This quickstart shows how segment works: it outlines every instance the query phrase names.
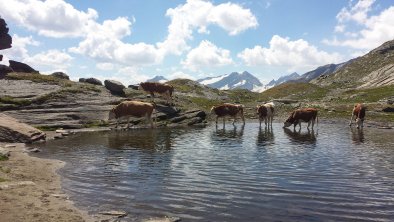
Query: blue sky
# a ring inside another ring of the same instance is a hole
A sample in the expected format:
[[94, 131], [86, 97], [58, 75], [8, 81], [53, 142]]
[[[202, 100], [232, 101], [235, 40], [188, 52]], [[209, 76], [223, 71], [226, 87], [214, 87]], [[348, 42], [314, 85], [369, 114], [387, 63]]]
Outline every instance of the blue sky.
[[25, 62], [43, 73], [51, 73], [55, 71], [64, 71], [74, 80], [83, 77], [96, 77], [102, 79], [115, 79], [127, 84], [140, 82], [157, 75], [162, 75], [170, 79], [181, 77], [195, 79], [225, 74], [235, 71], [248, 71], [264, 82], [292, 72], [304, 73], [325, 64], [343, 62], [363, 54], [385, 42], [394, 39], [394, 2], [390, 0], [332, 0], [328, 1], [306, 0], [258, 0], [254, 1], [240, 0], [235, 1], [173, 0], [84, 0], [0, 0], [0, 16], [7, 21], [13, 40], [13, 48], [0, 52], [6, 56], [2, 64], [8, 64], [8, 59]]

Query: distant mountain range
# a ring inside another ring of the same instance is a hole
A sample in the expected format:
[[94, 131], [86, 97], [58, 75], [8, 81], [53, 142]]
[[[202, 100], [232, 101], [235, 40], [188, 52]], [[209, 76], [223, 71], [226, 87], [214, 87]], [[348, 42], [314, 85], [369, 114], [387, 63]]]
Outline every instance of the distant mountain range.
[[266, 86], [269, 88], [276, 86], [289, 81], [298, 79], [299, 77], [300, 79], [300, 75], [298, 73], [294, 72], [295, 73], [291, 73], [291, 74], [280, 77], [278, 80], [273, 80], [269, 82]]
[[264, 91], [265, 87], [255, 76], [246, 71], [242, 72], [243, 73], [234, 72], [227, 74], [215, 77], [209, 77], [197, 80], [200, 84], [206, 85], [210, 87], [219, 89], [223, 90], [234, 89], [247, 89], [253, 91], [259, 92]]

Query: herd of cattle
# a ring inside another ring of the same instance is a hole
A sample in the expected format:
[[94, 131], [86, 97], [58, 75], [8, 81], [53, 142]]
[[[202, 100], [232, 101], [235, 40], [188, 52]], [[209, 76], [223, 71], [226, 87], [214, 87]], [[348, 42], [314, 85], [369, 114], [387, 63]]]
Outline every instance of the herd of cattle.
[[[147, 121], [153, 129], [154, 125], [151, 117], [156, 107], [154, 100], [155, 94], [159, 94], [165, 97], [167, 104], [173, 104], [172, 97], [174, 91], [174, 87], [168, 84], [153, 82], [144, 82], [139, 84], [139, 89], [145, 91], [151, 95], [152, 102], [150, 103], [138, 101], [124, 101], [109, 111], [109, 120], [115, 119], [117, 120], [116, 127], [118, 127], [119, 119], [125, 117], [127, 118], [127, 129], [129, 126], [130, 117], [146, 117]], [[289, 127], [294, 124], [294, 130], [297, 125], [301, 128], [301, 123], [304, 122], [308, 123], [307, 129], [312, 123], [312, 131], [316, 122], [318, 125], [318, 110], [315, 108], [301, 108], [293, 111], [284, 123], [284, 127]], [[239, 115], [245, 125], [244, 106], [240, 104], [234, 104], [226, 103], [214, 106], [213, 106], [210, 113], [216, 116], [215, 121], [217, 125], [219, 117], [223, 119], [223, 123], [224, 125], [227, 117], [233, 118], [233, 125]], [[264, 120], [265, 126], [272, 127], [273, 118], [275, 114], [275, 110], [274, 103], [270, 102], [256, 107], [256, 114], [258, 115], [260, 126]], [[363, 127], [366, 109], [363, 104], [356, 104], [353, 110], [349, 126], [351, 126], [354, 120], [357, 125], [357, 128]]]

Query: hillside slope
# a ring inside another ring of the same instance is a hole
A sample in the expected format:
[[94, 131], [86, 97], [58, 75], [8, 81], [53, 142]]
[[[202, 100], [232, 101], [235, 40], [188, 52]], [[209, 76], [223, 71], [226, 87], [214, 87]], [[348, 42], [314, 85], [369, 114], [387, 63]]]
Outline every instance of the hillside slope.
[[385, 43], [379, 47], [371, 51], [367, 54], [361, 57], [354, 59], [351, 63], [347, 64], [337, 71], [330, 75], [323, 75], [310, 82], [322, 86], [332, 86], [338, 88], [367, 88], [385, 86], [394, 84], [394, 40]]

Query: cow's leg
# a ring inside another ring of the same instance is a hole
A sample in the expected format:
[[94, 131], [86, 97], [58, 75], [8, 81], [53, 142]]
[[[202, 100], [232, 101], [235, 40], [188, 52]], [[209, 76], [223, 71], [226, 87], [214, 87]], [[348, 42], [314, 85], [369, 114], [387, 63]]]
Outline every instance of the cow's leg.
[[118, 128], [119, 123], [119, 119], [120, 118], [116, 119], [116, 124], [115, 128]]
[[350, 127], [352, 125], [353, 117], [354, 119], [354, 115], [353, 112], [350, 120], [349, 125]]
[[262, 120], [260, 116], [259, 119], [259, 125], [261, 129], [261, 126]]
[[154, 127], [152, 119], [151, 114], [147, 114], [146, 117], [147, 121], [150, 123], [151, 127], [151, 128], [155, 128]]
[[152, 92], [150, 92], [151, 97], [151, 101], [154, 102], [154, 93]]
[[216, 121], [215, 119], [216, 125], [217, 127], [218, 121], [219, 116], [216, 116]]
[[299, 126], [299, 129], [301, 129], [301, 121], [298, 122]]
[[312, 130], [313, 132], [315, 121], [315, 119], [312, 119]]
[[225, 127], [225, 116], [223, 116], [223, 127]]
[[232, 125], [233, 124], [234, 126], [236, 121], [237, 115], [235, 115], [233, 121]]
[[270, 118], [270, 123], [272, 129], [273, 118], [273, 114]]
[[309, 123], [308, 124], [307, 129], [309, 130], [310, 125], [312, 120], [311, 120], [307, 122]]

